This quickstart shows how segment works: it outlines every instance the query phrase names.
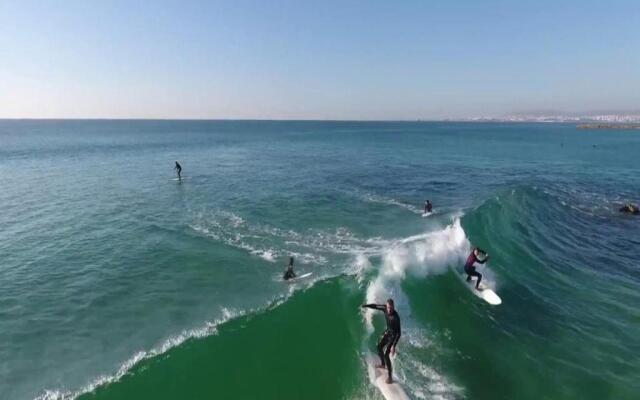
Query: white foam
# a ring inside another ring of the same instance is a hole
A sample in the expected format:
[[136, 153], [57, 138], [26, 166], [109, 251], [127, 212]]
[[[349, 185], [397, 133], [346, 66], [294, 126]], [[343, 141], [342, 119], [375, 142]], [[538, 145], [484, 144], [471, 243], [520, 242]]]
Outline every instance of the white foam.
[[[412, 236], [394, 242], [383, 252], [380, 268], [376, 277], [369, 283], [366, 293], [366, 303], [383, 304], [387, 298], [393, 298], [397, 309], [402, 318], [404, 345], [423, 348], [431, 345], [426, 335], [411, 318], [411, 312], [408, 300], [401, 288], [401, 283], [408, 274], [421, 278], [431, 274], [445, 273], [448, 268], [460, 266], [470, 251], [470, 244], [461, 226], [459, 217], [450, 225], [440, 230]], [[402, 378], [416, 398], [449, 398], [459, 390], [431, 368], [412, 358], [410, 352], [402, 352], [394, 361], [396, 373]], [[374, 330], [372, 321], [375, 310], [366, 309], [364, 314], [366, 330], [371, 335]], [[417, 370], [422, 376], [419, 380], [420, 384], [412, 383], [410, 370]], [[429, 382], [427, 388], [422, 384], [425, 379]]]
[[463, 394], [464, 390], [460, 387], [449, 381], [446, 377], [439, 373], [434, 369], [416, 360], [409, 360], [409, 370], [421, 376], [421, 385], [408, 384], [409, 388], [415, 396], [419, 398], [440, 399], [454, 399], [459, 397]]
[[261, 236], [255, 234], [245, 220], [241, 217], [233, 213], [224, 211], [220, 211], [207, 214], [199, 212], [196, 216], [196, 221], [189, 226], [195, 231], [203, 235], [230, 246], [245, 250], [250, 253], [260, 257], [269, 262], [275, 262], [276, 258], [285, 256], [273, 248], [264, 248], [250, 244], [251, 239], [255, 239], [262, 240]]
[[354, 258], [352, 262], [349, 266], [345, 271], [346, 274], [353, 275], [357, 276], [358, 283], [362, 283], [365, 277], [365, 274], [373, 268], [372, 264], [367, 256], [359, 252]]
[[370, 285], [367, 292], [367, 301], [383, 302], [386, 296], [390, 296], [389, 288], [400, 282], [408, 272], [418, 277], [424, 277], [429, 274], [445, 272], [449, 266], [459, 266], [470, 250], [470, 245], [458, 218], [450, 225], [441, 230], [413, 236], [399, 240], [391, 245], [383, 254], [382, 265], [377, 277]]
[[291, 251], [286, 254], [293, 256], [302, 263], [307, 264], [313, 264], [322, 265], [327, 263], [328, 259], [322, 255], [310, 253], [300, 253], [295, 251]]
[[271, 262], [275, 262], [275, 251], [272, 249], [266, 249], [268, 250], [259, 251], [255, 253], [265, 260]]
[[434, 345], [433, 341], [431, 340], [429, 336], [424, 330], [420, 329], [408, 329], [404, 328], [402, 337], [404, 342], [415, 348], [421, 349], [425, 349], [429, 347]]
[[227, 245], [238, 248], [271, 262], [293, 256], [299, 261], [306, 264], [324, 265], [329, 264], [329, 255], [377, 254], [391, 242], [388, 240], [377, 238], [359, 238], [344, 227], [339, 227], [333, 231], [312, 230], [302, 233], [287, 229], [281, 229], [276, 227], [251, 223], [234, 213], [223, 211], [197, 212], [190, 226], [195, 232]]
[[363, 200], [368, 202], [375, 203], [390, 205], [403, 208], [417, 214], [423, 214], [424, 209], [411, 204], [406, 203], [396, 199], [375, 194], [366, 192], [356, 191], [355, 195]]

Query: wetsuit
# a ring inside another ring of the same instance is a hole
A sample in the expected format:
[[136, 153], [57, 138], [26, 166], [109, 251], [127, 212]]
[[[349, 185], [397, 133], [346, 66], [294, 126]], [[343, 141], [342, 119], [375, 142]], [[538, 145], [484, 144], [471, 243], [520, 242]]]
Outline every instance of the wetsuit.
[[296, 277], [296, 275], [291, 267], [285, 271], [283, 278], [284, 280], [288, 280]]
[[432, 205], [431, 203], [427, 203], [426, 207], [425, 205], [426, 212], [430, 213], [431, 211], [432, 213]]
[[181, 179], [181, 172], [182, 168], [180, 164], [178, 162], [174, 163], [176, 164], [174, 169], [176, 169], [177, 173], [179, 179]]
[[478, 278], [475, 286], [477, 290], [482, 279], [482, 275], [478, 272], [476, 270], [474, 263], [479, 262], [477, 263], [484, 264], [487, 260], [487, 258], [481, 261], [476, 257], [473, 251], [472, 251], [467, 260], [464, 267], [464, 270], [467, 275], [467, 281], [471, 281], [471, 276], [475, 276]]
[[630, 204], [622, 207], [619, 211], [621, 212], [628, 213], [636, 215], [640, 214], [640, 208], [639, 208], [636, 206]]
[[386, 305], [366, 304], [363, 307], [379, 310], [384, 312], [387, 326], [377, 345], [378, 354], [381, 360], [381, 364], [387, 368], [389, 380], [392, 380], [392, 366], [390, 358], [390, 352], [392, 347], [395, 347], [401, 336], [401, 329], [400, 318], [398, 314], [394, 309], [390, 315], [386, 311]]

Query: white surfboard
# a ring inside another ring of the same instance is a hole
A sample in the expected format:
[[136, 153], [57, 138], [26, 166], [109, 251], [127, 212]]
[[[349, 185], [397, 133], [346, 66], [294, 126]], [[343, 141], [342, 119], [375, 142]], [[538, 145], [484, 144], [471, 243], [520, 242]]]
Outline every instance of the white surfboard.
[[425, 212], [427, 213], [422, 213], [422, 217], [425, 218], [430, 216], [433, 215], [433, 212]]
[[376, 368], [376, 365], [380, 363], [379, 358], [370, 352], [366, 357], [368, 373], [370, 380], [380, 391], [386, 400], [409, 400], [409, 396], [408, 396], [399, 382], [394, 379], [394, 382], [390, 384], [386, 383], [387, 375], [386, 369]]
[[491, 305], [498, 305], [502, 303], [501, 298], [490, 288], [486, 286], [481, 282], [479, 286], [480, 290], [475, 289], [475, 283], [477, 279], [476, 277], [472, 277], [472, 280], [467, 283], [466, 278], [463, 278], [468, 288], [477, 296], [481, 298]]
[[291, 279], [287, 280], [287, 282], [294, 282], [308, 277], [312, 275], [313, 272], [309, 272], [302, 275], [297, 276]]

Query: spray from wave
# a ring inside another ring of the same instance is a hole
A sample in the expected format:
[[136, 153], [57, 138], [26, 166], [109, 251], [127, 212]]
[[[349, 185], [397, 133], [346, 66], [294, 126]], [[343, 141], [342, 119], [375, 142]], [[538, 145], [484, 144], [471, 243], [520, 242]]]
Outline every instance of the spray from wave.
[[[460, 219], [456, 218], [452, 224], [441, 230], [414, 236], [395, 242], [382, 254], [380, 270], [367, 286], [366, 295], [367, 303], [383, 303], [389, 298], [393, 298], [397, 309], [401, 316], [403, 329], [403, 346], [421, 348], [430, 346], [427, 332], [413, 320], [408, 298], [401, 288], [402, 281], [409, 275], [422, 279], [428, 275], [444, 273], [452, 266], [460, 265], [470, 250], [470, 244], [460, 223]], [[462, 389], [450, 382], [433, 368], [425, 364], [412, 355], [413, 351], [399, 351], [394, 361], [394, 372], [397, 376], [416, 398], [435, 398], [446, 399], [459, 397]], [[367, 336], [374, 334], [373, 319], [375, 311], [366, 309], [364, 314]], [[366, 265], [361, 259], [359, 264]], [[424, 381], [429, 382], [425, 387]]]

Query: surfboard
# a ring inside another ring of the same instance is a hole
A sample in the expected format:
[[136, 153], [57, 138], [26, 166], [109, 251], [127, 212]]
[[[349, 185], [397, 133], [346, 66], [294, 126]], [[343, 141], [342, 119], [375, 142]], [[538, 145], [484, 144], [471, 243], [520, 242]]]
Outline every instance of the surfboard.
[[431, 216], [434, 213], [432, 212], [425, 212], [427, 213], [422, 213], [422, 216], [423, 218]]
[[302, 275], [297, 276], [294, 278], [288, 280], [285, 282], [294, 282], [308, 277], [313, 274], [311, 273], [313, 272], [309, 272]]
[[372, 353], [368, 353], [366, 357], [367, 367], [370, 380], [379, 390], [386, 400], [409, 400], [408, 396], [399, 382], [394, 379], [394, 382], [390, 384], [386, 384], [387, 374], [386, 369], [376, 368], [376, 365], [380, 363], [379, 358]]
[[484, 285], [484, 283], [480, 283], [479, 288], [482, 290], [475, 290], [475, 283], [477, 279], [476, 277], [472, 277], [472, 280], [467, 283], [466, 278], [463, 277], [465, 283], [470, 290], [477, 296], [481, 298], [491, 305], [498, 305], [502, 303], [501, 298], [490, 288]]

